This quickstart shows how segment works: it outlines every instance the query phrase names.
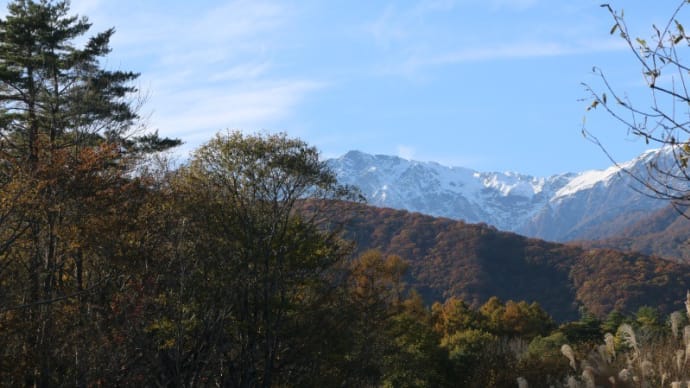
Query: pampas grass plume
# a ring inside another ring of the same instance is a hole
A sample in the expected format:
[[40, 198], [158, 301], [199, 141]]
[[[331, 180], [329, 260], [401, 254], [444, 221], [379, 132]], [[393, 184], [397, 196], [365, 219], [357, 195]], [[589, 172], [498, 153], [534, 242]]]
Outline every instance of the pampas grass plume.
[[586, 368], [582, 373], [582, 377], [584, 381], [587, 388], [595, 388], [595, 377], [593, 372], [591, 368]]
[[568, 344], [564, 344], [561, 348], [561, 352], [570, 362], [570, 366], [575, 370], [577, 369], [575, 357], [573, 350]]
[[607, 351], [611, 357], [615, 358], [615, 338], [611, 333], [607, 333], [604, 335], [604, 339]]
[[569, 376], [567, 380], [566, 386], [569, 388], [579, 388], [580, 386], [576, 378], [572, 376]]
[[638, 344], [636, 340], [636, 336], [634, 331], [629, 324], [622, 324], [619, 328], [619, 332], [621, 333], [623, 341], [626, 345], [630, 347], [634, 350], [636, 354], [639, 354]]
[[651, 361], [645, 360], [641, 362], [640, 367], [643, 376], [646, 377], [653, 377], [654, 375], [654, 366]]
[[672, 332], [675, 338], [679, 338], [679, 328], [682, 320], [682, 316], [680, 312], [676, 311], [674, 311], [670, 316], [671, 326]]
[[676, 363], [677, 371], [680, 372], [682, 371], [682, 368], [687, 358], [686, 353], [683, 349], [680, 349], [676, 351], [676, 355], [675, 359]]
[[517, 378], [518, 388], [529, 388], [527, 380], [523, 377], [519, 377]]

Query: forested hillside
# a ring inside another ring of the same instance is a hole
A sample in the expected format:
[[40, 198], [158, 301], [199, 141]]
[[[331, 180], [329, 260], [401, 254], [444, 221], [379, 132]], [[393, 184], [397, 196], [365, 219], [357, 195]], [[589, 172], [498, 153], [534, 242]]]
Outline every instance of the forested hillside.
[[475, 225], [443, 218], [437, 218], [410, 212], [343, 203], [328, 217], [344, 222], [346, 238], [355, 241], [357, 250], [380, 249], [385, 253], [399, 255], [410, 262], [410, 284], [417, 289], [429, 300], [439, 300], [452, 296], [461, 298], [476, 305], [483, 303], [492, 296], [508, 299], [536, 301], [558, 320], [574, 319], [582, 306], [601, 317], [614, 310], [631, 312], [644, 305], [658, 306], [666, 313], [679, 308], [690, 283], [689, 266], [636, 253], [623, 253], [608, 249], [584, 249], [577, 246], [552, 243], [499, 231], [490, 226], [481, 224]]
[[605, 239], [581, 242], [581, 245], [589, 247], [605, 247], [618, 250], [635, 252], [662, 257], [666, 259], [690, 264], [690, 221], [688, 213], [683, 214], [677, 209], [670, 205], [649, 215], [642, 220], [629, 226], [613, 237]]

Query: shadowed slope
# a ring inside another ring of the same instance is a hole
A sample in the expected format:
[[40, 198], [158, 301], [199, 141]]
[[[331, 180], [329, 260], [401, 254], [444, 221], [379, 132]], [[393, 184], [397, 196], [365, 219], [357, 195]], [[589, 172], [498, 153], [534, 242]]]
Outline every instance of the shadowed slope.
[[535, 301], [558, 320], [575, 319], [581, 306], [602, 317], [612, 310], [633, 311], [643, 305], [655, 306], [666, 312], [683, 308], [679, 303], [690, 285], [690, 268], [681, 264], [637, 254], [626, 254], [612, 250], [598, 249], [589, 250], [574, 246], [547, 242], [497, 230], [484, 224], [472, 224], [409, 212], [341, 202], [333, 207], [328, 216], [331, 222], [344, 223], [344, 236], [356, 243], [357, 253], [370, 249], [378, 249], [387, 254], [397, 254], [410, 262], [409, 283], [424, 295], [428, 301], [454, 296], [460, 297], [475, 305], [483, 303], [492, 295], [504, 299]]

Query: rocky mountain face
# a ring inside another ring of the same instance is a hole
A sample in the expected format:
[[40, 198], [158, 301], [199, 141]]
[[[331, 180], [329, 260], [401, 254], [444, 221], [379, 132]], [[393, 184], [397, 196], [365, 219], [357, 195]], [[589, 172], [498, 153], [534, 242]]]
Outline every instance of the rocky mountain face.
[[511, 172], [480, 172], [460, 167], [448, 167], [432, 162], [412, 161], [393, 156], [372, 155], [352, 150], [339, 158], [327, 161], [342, 183], [358, 186], [370, 205], [401, 209], [460, 220], [470, 223], [486, 223], [503, 230], [553, 241], [562, 241], [605, 238], [614, 235], [626, 227], [641, 220], [652, 212], [664, 207], [667, 203], [646, 195], [642, 186], [624, 171], [645, 174], [650, 164], [661, 157], [660, 151], [648, 151], [632, 161], [606, 169], [556, 175], [549, 177], [537, 177]]

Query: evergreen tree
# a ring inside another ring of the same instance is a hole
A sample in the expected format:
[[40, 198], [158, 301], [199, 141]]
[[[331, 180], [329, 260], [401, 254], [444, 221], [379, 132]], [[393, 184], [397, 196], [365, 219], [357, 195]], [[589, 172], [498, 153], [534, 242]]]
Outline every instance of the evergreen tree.
[[[3, 328], [3, 342], [9, 345], [2, 356], [17, 360], [3, 369], [17, 372], [2, 380], [12, 385], [53, 385], [68, 376], [79, 385], [88, 373], [84, 361], [97, 346], [94, 340], [88, 347], [83, 334], [108, 317], [107, 308], [92, 309], [97, 300], [101, 307], [108, 305], [108, 288], [116, 289], [124, 285], [111, 286], [117, 277], [111, 269], [118, 252], [103, 249], [102, 237], [113, 233], [113, 222], [126, 221], [126, 211], [142, 197], [142, 185], [128, 173], [139, 156], [180, 144], [177, 140], [159, 138], [156, 134], [138, 133], [136, 105], [132, 97], [137, 89], [130, 84], [139, 76], [132, 72], [105, 70], [100, 62], [110, 51], [109, 42], [115, 30], [110, 29], [88, 38], [83, 48], [77, 48], [74, 42], [84, 36], [92, 26], [85, 17], [70, 16], [69, 1], [17, 0], [9, 3], [7, 16], [0, 21], [0, 173], [0, 211], [2, 226], [0, 230], [0, 324]], [[13, 330], [9, 322], [19, 322], [21, 329]]]
[[0, 92], [0, 128], [5, 148], [9, 147], [25, 157], [35, 169], [42, 156], [42, 151], [74, 146], [89, 146], [101, 141], [115, 142], [126, 151], [145, 151], [160, 150], [180, 144], [177, 140], [159, 138], [154, 133], [137, 136], [131, 130], [138, 117], [131, 95], [138, 90], [130, 84], [138, 77], [137, 73], [104, 69], [99, 61], [110, 52], [109, 42], [115, 30], [111, 28], [88, 39], [83, 48], [74, 47], [74, 40], [86, 34], [91, 26], [86, 17], [69, 16], [69, 2], [42, 0], [38, 2], [27, 0], [18, 0], [8, 4], [8, 16], [0, 22], [0, 80], [3, 86]]

